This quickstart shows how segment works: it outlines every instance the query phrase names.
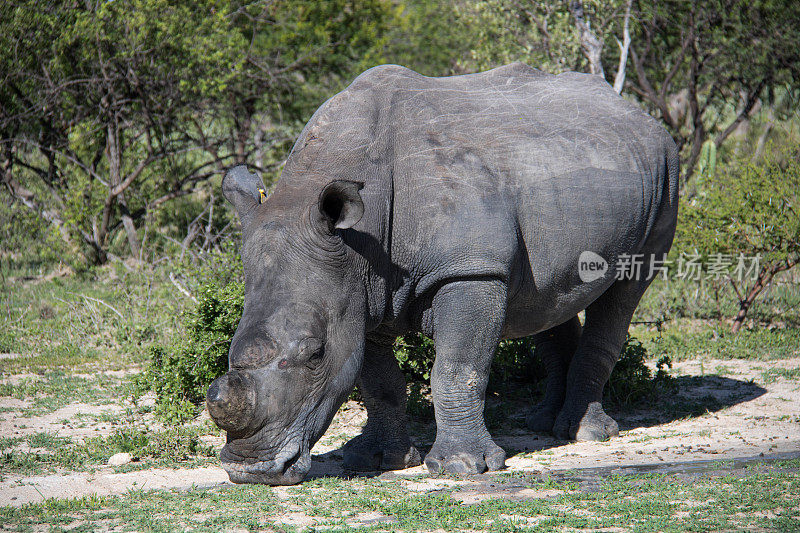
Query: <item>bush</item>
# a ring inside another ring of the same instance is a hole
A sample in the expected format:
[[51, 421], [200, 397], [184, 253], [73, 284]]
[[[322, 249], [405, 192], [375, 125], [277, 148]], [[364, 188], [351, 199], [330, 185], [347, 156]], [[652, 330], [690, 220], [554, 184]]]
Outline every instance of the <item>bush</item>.
[[428, 383], [434, 360], [434, 345], [432, 340], [421, 334], [410, 334], [405, 336], [396, 338], [394, 345], [394, 352], [400, 367], [408, 383]]
[[673, 379], [669, 374], [667, 368], [672, 368], [671, 359], [667, 356], [662, 356], [656, 364], [656, 370], [655, 375], [645, 363], [648, 353], [646, 349], [640, 341], [630, 335], [623, 346], [619, 360], [615, 366], [604, 391], [605, 399], [617, 407], [633, 405], [647, 398], [653, 397], [660, 387], [671, 383]]
[[501, 341], [496, 350], [489, 378], [489, 390], [501, 390], [507, 385], [514, 382], [537, 383], [545, 379], [546, 373], [542, 359], [534, 356], [535, 348], [532, 337]]
[[[641, 342], [629, 336], [622, 348], [620, 357], [605, 388], [605, 399], [617, 406], [633, 405], [654, 395], [660, 386], [666, 384], [672, 379], [666, 370], [672, 366], [669, 357], [664, 356], [656, 363], [657, 369], [654, 374], [646, 364], [648, 352]], [[535, 347], [531, 336], [519, 339], [500, 341], [495, 354], [489, 378], [488, 391], [501, 391], [511, 385], [523, 383], [528, 384], [542, 382], [546, 376], [544, 365], [540, 358], [535, 356]], [[419, 392], [420, 386], [429, 382], [431, 369], [434, 361], [434, 342], [419, 333], [398, 338], [395, 344], [395, 354], [402, 370], [413, 391]]]
[[[503, 388], [506, 383], [519, 381], [534, 382], [544, 377], [544, 368], [539, 359], [534, 358], [531, 354], [534, 347], [531, 337], [519, 339], [501, 341], [498, 346], [494, 357], [489, 380], [489, 390], [498, 390]], [[394, 348], [395, 355], [408, 383], [413, 384], [428, 384], [435, 356], [434, 344], [432, 340], [421, 334], [411, 334], [399, 338], [395, 341]]]
[[[706, 270], [706, 275], [722, 280], [734, 290], [738, 304], [730, 314], [733, 318], [731, 332], [738, 333], [755, 302], [765, 293], [777, 274], [794, 269], [800, 260], [800, 152], [796, 149], [773, 149], [770, 145], [763, 158], [743, 159], [731, 165], [723, 171], [704, 180], [697, 196], [681, 203], [680, 207], [674, 248], [690, 255], [694, 252], [711, 264], [716, 264], [713, 276]], [[752, 276], [745, 271], [750, 265], [738, 269], [740, 257], [757, 258]]]
[[203, 401], [208, 387], [213, 380], [227, 371], [230, 342], [236, 330], [243, 308], [243, 286], [241, 280], [241, 265], [233, 250], [211, 253], [209, 259], [193, 277], [202, 281], [197, 293], [198, 303], [194, 309], [186, 313], [184, 320], [186, 336], [167, 346], [159, 345], [153, 346], [150, 351], [150, 364], [140, 380], [140, 390], [153, 390], [156, 395], [156, 414], [166, 422], [181, 423], [196, 416]]

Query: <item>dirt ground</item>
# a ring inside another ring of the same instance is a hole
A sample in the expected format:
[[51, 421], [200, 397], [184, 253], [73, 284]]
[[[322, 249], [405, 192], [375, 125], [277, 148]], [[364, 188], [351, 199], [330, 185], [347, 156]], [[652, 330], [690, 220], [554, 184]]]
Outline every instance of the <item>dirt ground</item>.
[[[800, 452], [800, 379], [796, 378], [800, 357], [773, 361], [715, 360], [688, 361], [675, 364], [673, 371], [677, 377], [678, 391], [646, 408], [613, 414], [620, 424], [621, 436], [602, 443], [571, 443], [517, 429], [495, 432], [496, 441], [509, 452], [508, 470], [543, 474], [590, 468], [617, 468], [765, 456], [784, 453]], [[229, 483], [226, 473], [218, 466], [195, 468], [161, 468], [119, 473], [109, 466], [90, 472], [65, 472], [49, 475], [23, 476], [3, 471], [0, 483], [0, 504], [17, 506], [50, 498], [77, 497], [94, 493], [100, 495], [121, 494], [133, 489], [210, 487]], [[27, 406], [24, 400], [2, 397], [0, 401], [0, 437], [24, 436], [40, 432], [50, 432], [79, 441], [87, 436], [107, 433], [111, 427], [100, 422], [84, 427], [64, 422], [79, 413], [117, 412], [121, 407], [72, 404], [43, 416], [23, 418], [18, 410]], [[365, 419], [363, 407], [350, 401], [338, 413], [327, 433], [314, 448], [314, 462], [310, 477], [342, 475], [340, 446], [349, 438], [357, 434]], [[409, 490], [428, 491], [459, 485], [458, 495], [468, 502], [497, 496], [484, 491], [485, 483], [472, 479], [456, 480], [431, 476], [407, 481]], [[676, 417], [670, 403], [691, 402], [708, 408], [693, 416]], [[423, 466], [384, 474], [388, 480], [427, 474]], [[512, 426], [521, 427], [525, 412], [512, 414]], [[202, 440], [221, 447], [222, 437], [209, 435]], [[772, 369], [787, 369], [795, 372], [775, 373]], [[423, 453], [428, 443], [418, 438]]]

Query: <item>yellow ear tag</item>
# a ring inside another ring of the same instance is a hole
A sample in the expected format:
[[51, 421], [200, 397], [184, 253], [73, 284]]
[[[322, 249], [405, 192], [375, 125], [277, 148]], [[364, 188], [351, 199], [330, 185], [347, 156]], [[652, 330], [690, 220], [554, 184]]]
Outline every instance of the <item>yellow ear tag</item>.
[[264, 189], [258, 189], [258, 190], [260, 194], [260, 203], [263, 204], [267, 197]]

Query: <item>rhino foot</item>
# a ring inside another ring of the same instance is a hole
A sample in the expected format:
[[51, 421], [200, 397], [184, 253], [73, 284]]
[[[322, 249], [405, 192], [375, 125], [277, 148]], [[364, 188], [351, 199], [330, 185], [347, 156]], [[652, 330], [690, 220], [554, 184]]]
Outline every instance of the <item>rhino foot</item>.
[[582, 410], [571, 410], [563, 409], [556, 419], [553, 429], [553, 433], [557, 438], [580, 441], [605, 441], [620, 434], [617, 422], [605, 413], [600, 402], [591, 402], [584, 411]]
[[425, 465], [431, 473], [472, 474], [479, 474], [488, 470], [493, 471], [505, 468], [505, 451], [494, 443], [491, 438], [487, 438], [476, 442], [455, 442], [451, 441], [441, 442], [437, 440], [428, 454], [425, 458]]
[[548, 434], [552, 433], [557, 414], [558, 414], [560, 407], [542, 402], [533, 407], [526, 417], [526, 425], [532, 432], [539, 433]]
[[370, 435], [359, 435], [345, 444], [343, 448], [343, 467], [348, 470], [359, 471], [398, 470], [420, 465], [421, 459], [418, 450], [408, 442], [404, 443], [398, 442], [389, 442]]

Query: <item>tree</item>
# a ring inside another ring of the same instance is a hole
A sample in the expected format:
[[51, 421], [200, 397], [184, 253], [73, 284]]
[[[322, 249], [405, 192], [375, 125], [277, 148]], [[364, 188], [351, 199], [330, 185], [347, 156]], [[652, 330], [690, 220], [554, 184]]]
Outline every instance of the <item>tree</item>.
[[784, 88], [796, 89], [800, 83], [800, 34], [795, 30], [800, 16], [800, 4], [789, 0], [715, 0], [704, 2], [689, 0], [668, 0], [661, 2], [636, 2], [633, 13], [635, 21], [630, 52], [633, 66], [628, 85], [652, 114], [663, 121], [681, 150], [686, 180], [692, 177], [705, 142], [711, 138], [718, 149], [738, 126], [749, 119], [763, 104], [772, 102], [776, 90]]
[[520, 0], [488, 0], [479, 2], [462, 0], [456, 4], [460, 22], [472, 32], [469, 55], [459, 62], [462, 71], [481, 70], [519, 60], [553, 73], [569, 70], [583, 71], [603, 76], [619, 91], [636, 98], [649, 113], [663, 122], [681, 150], [681, 158], [687, 180], [694, 175], [702, 147], [709, 138], [719, 148], [741, 124], [751, 119], [758, 110], [773, 105], [777, 92], [794, 91], [800, 86], [800, 32], [795, 31], [800, 15], [800, 4], [787, 0], [715, 0], [707, 2], [692, 0], [636, 0], [593, 1], [564, 0], [541, 2], [524, 2]]
[[[241, 47], [239, 65], [236, 75], [231, 77], [217, 107], [218, 123], [227, 130], [223, 138], [233, 152], [236, 162], [247, 162], [259, 170], [270, 172], [278, 168], [296, 136], [316, 108], [335, 92], [341, 89], [363, 70], [382, 62], [389, 29], [396, 21], [396, 12], [387, 0], [290, 0], [274, 1], [263, 0], [254, 2], [232, 2], [229, 29], [240, 35], [246, 45]], [[277, 157], [270, 157], [269, 150], [277, 145]]]
[[[677, 250], [694, 251], [708, 259], [731, 267], [723, 273], [739, 298], [739, 310], [733, 319], [732, 332], [737, 332], [741, 327], [752, 305], [778, 273], [792, 269], [800, 260], [800, 151], [793, 152], [771, 149], [761, 161], [755, 158], [741, 162], [717, 174], [708, 174], [703, 179], [701, 191], [697, 196], [681, 204], [676, 245]], [[751, 262], [743, 264], [738, 263], [746, 256]], [[745, 275], [751, 267], [756, 267], [751, 276]]]
[[468, 55], [473, 44], [476, 28], [470, 27], [462, 21], [457, 2], [432, 2], [425, 0], [407, 0], [403, 3], [398, 2], [398, 11], [387, 36], [386, 49], [386, 58], [388, 62], [405, 66], [427, 76], [447, 76], [464, 72], [458, 62]]
[[89, 247], [92, 262], [105, 263], [115, 234], [124, 232], [129, 255], [139, 257], [141, 225], [153, 211], [169, 201], [194, 192], [199, 184], [222, 172], [231, 162], [246, 162], [273, 175], [303, 123], [320, 103], [364, 66], [378, 61], [393, 8], [384, 0], [335, 0], [323, 3], [306, 0], [240, 2], [220, 0], [189, 1], [139, 0], [91, 3], [26, 1], [2, 6], [0, 46], [9, 53], [0, 58], [0, 177], [7, 192], [21, 205], [47, 220], [74, 249], [80, 241]]
[[[235, 52], [242, 44], [224, 33], [225, 13], [213, 3], [168, 2], [160, 0], [134, 0], [83, 5], [64, 2], [20, 2], [3, 8], [1, 46], [10, 52], [3, 59], [4, 78], [0, 90], [0, 131], [2, 135], [2, 182], [13, 197], [53, 224], [68, 242], [78, 236], [90, 249], [94, 262], [106, 262], [109, 235], [121, 226], [125, 233], [131, 255], [138, 257], [140, 249], [135, 222], [148, 210], [188, 191], [186, 187], [209, 176], [215, 161], [189, 156], [198, 149], [184, 133], [183, 125], [202, 107], [203, 102], [221, 92], [237, 58]], [[195, 9], [205, 13], [198, 18]]]
[[576, 1], [524, 2], [520, 0], [490, 0], [482, 2], [464, 2], [460, 7], [462, 24], [477, 32], [469, 60], [461, 62], [466, 68], [484, 69], [519, 60], [551, 73], [558, 73], [566, 70], [587, 71], [605, 78], [613, 69], [604, 68], [604, 63], [616, 62], [617, 67], [611, 82], [619, 94], [623, 86], [630, 42], [631, 0], [615, 0], [610, 2], [590, 1]]

